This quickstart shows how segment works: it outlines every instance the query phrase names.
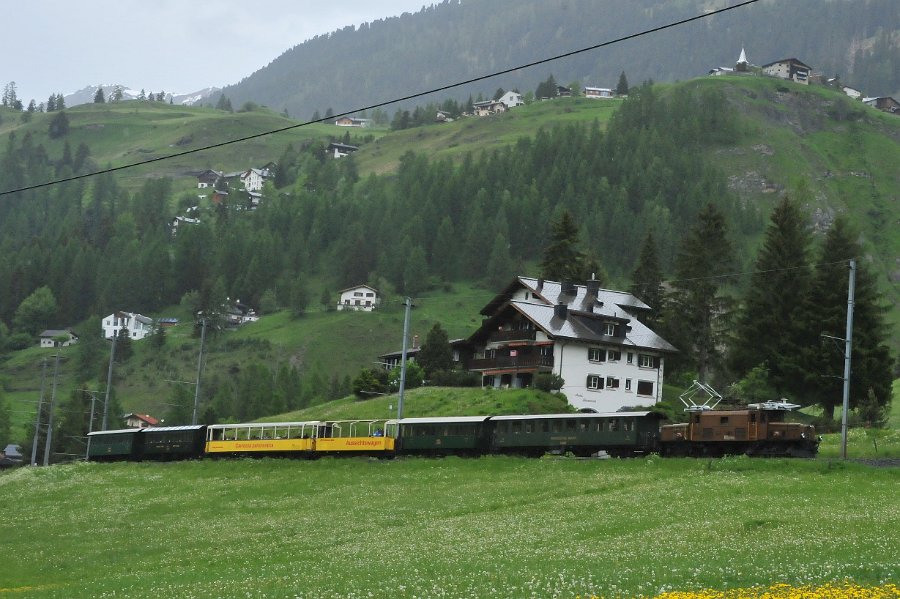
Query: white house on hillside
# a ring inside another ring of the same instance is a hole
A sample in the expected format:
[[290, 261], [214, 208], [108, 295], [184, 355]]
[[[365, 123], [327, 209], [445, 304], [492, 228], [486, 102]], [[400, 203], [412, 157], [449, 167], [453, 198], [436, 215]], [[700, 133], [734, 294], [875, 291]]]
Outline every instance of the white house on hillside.
[[762, 66], [762, 72], [767, 75], [780, 78], [794, 81], [801, 84], [808, 85], [810, 76], [812, 72], [812, 67], [795, 58], [787, 58], [767, 64]]
[[507, 91], [497, 100], [504, 104], [508, 109], [516, 107], [525, 104], [525, 103], [521, 94], [517, 92], [513, 91]]
[[134, 340], [140, 340], [153, 333], [155, 328], [153, 319], [139, 314], [126, 312], [115, 312], [102, 320], [102, 326], [104, 338], [109, 339], [118, 335], [120, 330], [124, 328], [128, 330], [130, 338]]
[[486, 317], [481, 326], [468, 340], [475, 355], [468, 365], [468, 370], [481, 373], [484, 386], [522, 388], [532, 385], [534, 376], [543, 372], [559, 375], [565, 382], [561, 390], [573, 406], [580, 410], [602, 412], [614, 411], [626, 406], [652, 406], [661, 400], [665, 357], [677, 352], [676, 348], [641, 322], [640, 316], [649, 312], [651, 308], [630, 293], [603, 289], [594, 281], [581, 285], [518, 277], [480, 312]]
[[377, 290], [366, 285], [362, 285], [353, 287], [340, 291], [341, 295], [337, 305], [337, 310], [350, 310], [373, 311], [380, 303], [380, 299], [378, 295]]
[[45, 348], [67, 347], [78, 343], [78, 336], [68, 329], [58, 330], [49, 329], [44, 331], [39, 335], [40, 339], [40, 347]]

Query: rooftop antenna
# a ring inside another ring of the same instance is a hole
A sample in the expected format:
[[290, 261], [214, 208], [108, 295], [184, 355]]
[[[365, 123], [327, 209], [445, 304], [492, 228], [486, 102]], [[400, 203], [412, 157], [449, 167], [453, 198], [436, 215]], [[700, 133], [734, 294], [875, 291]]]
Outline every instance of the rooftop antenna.
[[[678, 397], [684, 405], [686, 412], [698, 412], [714, 409], [722, 399], [722, 396], [709, 385], [698, 381], [694, 380], [691, 386]], [[707, 396], [700, 403], [694, 398], [702, 392]]]

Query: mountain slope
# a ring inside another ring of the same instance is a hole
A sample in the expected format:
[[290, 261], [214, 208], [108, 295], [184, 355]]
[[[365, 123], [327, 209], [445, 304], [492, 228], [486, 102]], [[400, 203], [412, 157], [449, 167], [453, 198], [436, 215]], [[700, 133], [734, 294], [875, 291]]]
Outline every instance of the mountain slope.
[[[598, 44], [725, 7], [724, 0], [632, 0], [467, 0], [461, 3], [445, 0], [419, 12], [344, 29], [299, 44], [238, 83], [222, 91], [237, 106], [250, 99], [302, 119], [328, 108], [340, 113]], [[623, 69], [631, 82], [679, 80], [698, 76], [717, 66], [733, 66], [743, 46], [751, 62], [762, 64], [794, 55], [829, 77], [839, 73], [844, 81], [871, 96], [895, 94], [900, 90], [900, 5], [890, 0], [793, 0], [789, 2], [764, 1], [713, 17], [536, 67], [515, 72], [443, 93], [463, 101], [468, 95], [492, 95], [498, 87], [531, 91], [552, 72], [563, 85], [578, 79], [582, 84], [613, 87]], [[412, 102], [423, 105], [429, 97]]]

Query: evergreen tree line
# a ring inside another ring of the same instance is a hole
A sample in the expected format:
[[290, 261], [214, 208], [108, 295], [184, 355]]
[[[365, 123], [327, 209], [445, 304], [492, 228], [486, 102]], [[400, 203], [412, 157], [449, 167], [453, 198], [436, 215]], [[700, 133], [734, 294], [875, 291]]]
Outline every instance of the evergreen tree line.
[[850, 408], [857, 408], [869, 424], [883, 425], [891, 398], [894, 361], [889, 348], [890, 331], [885, 321], [886, 306], [864, 259], [858, 236], [843, 216], [836, 219], [817, 245], [797, 202], [786, 197], [775, 207], [749, 277], [734, 275], [738, 271], [733, 233], [723, 213], [712, 204], [705, 207], [678, 247], [673, 277], [664, 291], [658, 252], [652, 234], [646, 237], [632, 280], [631, 292], [661, 308], [649, 322], [681, 351], [667, 361], [667, 375], [710, 382], [723, 389], [732, 381], [738, 381], [728, 389], [729, 398], [747, 402], [774, 400], [781, 397], [822, 407], [826, 423], [832, 420], [835, 408], [842, 403], [844, 346], [833, 343], [845, 337], [848, 296], [848, 269], [851, 258], [856, 258], [855, 293]]

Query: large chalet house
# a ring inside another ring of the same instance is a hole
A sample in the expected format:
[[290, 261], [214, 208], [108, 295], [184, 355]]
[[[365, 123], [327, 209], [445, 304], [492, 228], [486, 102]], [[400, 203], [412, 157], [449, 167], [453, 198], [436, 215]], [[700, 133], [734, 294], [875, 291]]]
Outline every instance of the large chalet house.
[[770, 63], [762, 66], [761, 69], [764, 74], [771, 76], [794, 81], [807, 86], [812, 72], [812, 67], [795, 58], [787, 58]]
[[480, 311], [486, 317], [481, 326], [468, 340], [474, 356], [467, 365], [468, 370], [481, 373], [484, 386], [517, 388], [531, 385], [536, 374], [543, 372], [559, 375], [564, 381], [563, 391], [571, 405], [580, 410], [601, 412], [614, 411], [625, 406], [649, 406], [660, 402], [665, 358], [678, 350], [641, 322], [640, 315], [650, 312], [650, 307], [630, 293], [601, 289], [596, 280], [580, 285], [523, 277], [518, 277]]

